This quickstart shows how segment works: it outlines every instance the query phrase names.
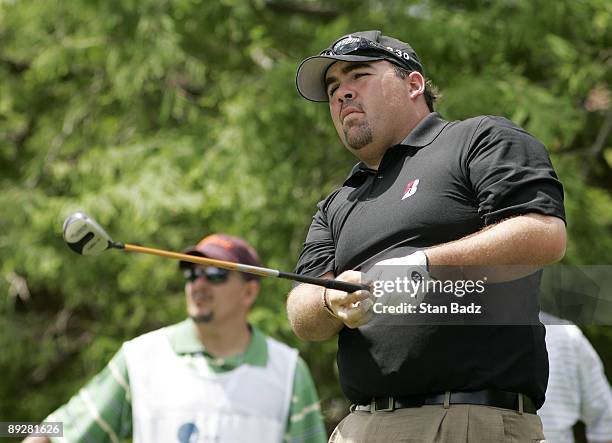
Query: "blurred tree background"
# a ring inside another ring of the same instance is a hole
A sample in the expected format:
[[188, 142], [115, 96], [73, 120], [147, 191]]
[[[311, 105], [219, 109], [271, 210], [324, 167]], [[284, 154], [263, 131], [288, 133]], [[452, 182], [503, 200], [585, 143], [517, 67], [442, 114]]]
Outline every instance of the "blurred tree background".
[[[298, 97], [293, 77], [300, 60], [321, 50], [339, 36], [355, 30], [379, 29], [410, 42], [420, 55], [429, 76], [444, 95], [437, 108], [446, 119], [460, 119], [479, 114], [504, 115], [524, 127], [546, 144], [565, 187], [569, 234], [566, 264], [612, 264], [612, 161], [610, 87], [612, 60], [612, 3], [607, 0], [484, 0], [478, 1], [286, 0], [0, 0], [0, 350], [0, 420], [41, 420], [104, 366], [123, 340], [184, 318], [183, 282], [174, 261], [112, 252], [96, 257], [80, 257], [68, 250], [61, 238], [61, 224], [68, 213], [81, 208], [98, 220], [115, 239], [178, 251], [210, 232], [221, 231], [245, 237], [258, 249], [265, 265], [292, 271], [317, 202], [342, 182], [355, 160], [339, 143], [324, 104], [313, 104]], [[290, 282], [266, 280], [251, 319], [266, 332], [298, 347], [312, 368], [330, 426], [347, 412], [335, 375], [335, 342], [301, 343], [290, 332], [284, 308]], [[585, 328], [612, 376], [612, 329], [601, 325]]]

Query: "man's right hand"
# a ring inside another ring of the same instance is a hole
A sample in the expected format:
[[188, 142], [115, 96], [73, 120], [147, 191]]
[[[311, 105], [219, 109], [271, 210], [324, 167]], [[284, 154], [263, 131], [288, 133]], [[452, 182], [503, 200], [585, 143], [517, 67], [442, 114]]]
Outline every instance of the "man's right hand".
[[[300, 284], [290, 292], [287, 302], [287, 312], [292, 329], [301, 340], [320, 341], [329, 339], [336, 335], [344, 326], [355, 328], [368, 322], [372, 315], [373, 297], [370, 290], [361, 290], [351, 293], [329, 289], [309, 284]], [[362, 273], [355, 271], [346, 271], [335, 279], [346, 282], [359, 284], [364, 283]], [[334, 279], [333, 272], [328, 272], [320, 276], [327, 279]], [[327, 299], [327, 307], [324, 306]]]
[[[349, 293], [337, 290], [327, 289], [324, 294], [325, 299], [327, 304], [334, 316], [344, 323], [348, 327], [352, 329], [356, 328], [366, 323], [371, 320], [373, 314], [372, 307], [374, 303], [372, 293], [366, 290], [361, 290]], [[336, 280], [352, 283], [363, 284], [364, 274], [356, 271], [349, 270], [344, 272], [337, 277]]]

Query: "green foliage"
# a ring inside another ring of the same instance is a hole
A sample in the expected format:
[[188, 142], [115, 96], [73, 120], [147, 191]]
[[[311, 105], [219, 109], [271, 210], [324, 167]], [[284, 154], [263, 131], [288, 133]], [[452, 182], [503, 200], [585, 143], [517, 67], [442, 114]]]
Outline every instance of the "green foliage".
[[[325, 104], [313, 104], [299, 98], [293, 82], [298, 61], [326, 47], [330, 41], [353, 30], [378, 28], [408, 40], [421, 56], [429, 76], [444, 94], [438, 108], [447, 119], [463, 118], [482, 113], [505, 115], [532, 132], [548, 146], [565, 188], [570, 239], [566, 263], [603, 264], [612, 263], [612, 148], [608, 132], [612, 5], [604, 0], [542, 2], [520, 1], [341, 1], [325, 2], [160, 0], [63, 1], [0, 0], [0, 261], [0, 372], [0, 417], [4, 420], [39, 420], [63, 402], [113, 355], [123, 340], [183, 318], [182, 282], [173, 261], [118, 253], [83, 259], [65, 247], [59, 231], [64, 217], [78, 208], [90, 212], [116, 239], [177, 250], [216, 230], [240, 235], [256, 246], [267, 266], [292, 270], [316, 203], [342, 181], [354, 161], [337, 139]], [[335, 405], [342, 402], [335, 377], [334, 341], [320, 344], [298, 343], [287, 323], [283, 299], [291, 283], [266, 280], [251, 319], [269, 333], [300, 347], [315, 376], [330, 423], [338, 419]], [[588, 329], [599, 349], [612, 349], [612, 330], [602, 327]], [[612, 371], [609, 352], [606, 370]]]

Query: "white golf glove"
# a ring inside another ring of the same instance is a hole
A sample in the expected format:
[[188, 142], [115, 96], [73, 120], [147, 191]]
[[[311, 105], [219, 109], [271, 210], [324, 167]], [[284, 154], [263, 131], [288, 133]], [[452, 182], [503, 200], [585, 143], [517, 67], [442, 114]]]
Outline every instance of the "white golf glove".
[[428, 262], [426, 254], [420, 250], [407, 256], [383, 260], [377, 263], [368, 271], [367, 275], [373, 282], [373, 294], [383, 304], [396, 306], [402, 303], [406, 303], [418, 305], [423, 301], [426, 292], [424, 289], [427, 280], [431, 279], [428, 272]]

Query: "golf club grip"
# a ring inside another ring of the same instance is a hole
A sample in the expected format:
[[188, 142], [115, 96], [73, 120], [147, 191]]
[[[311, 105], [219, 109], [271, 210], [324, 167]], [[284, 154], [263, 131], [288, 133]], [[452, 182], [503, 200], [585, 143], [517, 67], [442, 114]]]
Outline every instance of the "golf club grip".
[[285, 272], [279, 272], [278, 278], [282, 278], [289, 279], [303, 283], [311, 284], [337, 290], [348, 292], [353, 292], [361, 290], [369, 290], [369, 287], [366, 285], [351, 283], [330, 279], [320, 278]]

